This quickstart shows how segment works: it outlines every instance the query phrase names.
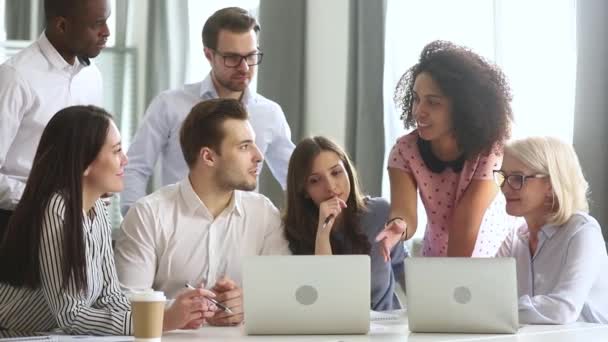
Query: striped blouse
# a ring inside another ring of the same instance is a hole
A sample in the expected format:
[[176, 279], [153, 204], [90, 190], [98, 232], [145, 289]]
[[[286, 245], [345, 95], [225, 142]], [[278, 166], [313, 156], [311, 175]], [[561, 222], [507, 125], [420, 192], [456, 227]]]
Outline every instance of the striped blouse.
[[70, 334], [105, 335], [131, 335], [131, 314], [129, 301], [120, 290], [115, 268], [111, 240], [111, 225], [105, 205], [99, 200], [84, 218], [83, 224], [85, 244], [88, 288], [86, 292], [78, 292], [72, 279], [66, 289], [62, 289], [62, 265], [60, 261], [62, 250], [64, 202], [60, 195], [54, 195], [49, 202], [44, 218], [40, 249], [41, 285], [39, 289], [19, 288], [0, 283], [0, 329], [8, 329], [12, 331], [35, 332], [53, 331]]

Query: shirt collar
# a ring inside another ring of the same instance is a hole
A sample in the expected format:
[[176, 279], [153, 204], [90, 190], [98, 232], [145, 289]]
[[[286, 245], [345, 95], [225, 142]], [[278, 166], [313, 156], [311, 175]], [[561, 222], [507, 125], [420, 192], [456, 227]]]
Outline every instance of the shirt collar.
[[227, 208], [228, 212], [233, 212], [239, 216], [242, 216], [243, 212], [242, 203], [242, 196], [241, 191], [237, 190], [234, 190], [233, 196], [229, 205]]
[[[207, 76], [201, 83], [200, 94], [200, 98], [204, 100], [219, 98], [218, 94], [212, 79], [211, 71]], [[247, 87], [244, 91], [241, 100], [242, 103], [247, 106], [251, 104], [255, 101], [257, 94], [250, 88], [252, 87]]]
[[[202, 201], [198, 196], [194, 190], [191, 184], [189, 177], [185, 177], [179, 184], [180, 191], [185, 204], [191, 214], [197, 210], [197, 209], [202, 208], [208, 216], [212, 216], [208, 209]], [[240, 216], [243, 214], [241, 193], [239, 190], [235, 190], [233, 195], [228, 205], [223, 212], [229, 213], [233, 212]]]
[[552, 224], [546, 224], [541, 230], [541, 231], [545, 236], [547, 239], [551, 239], [555, 234], [557, 232], [558, 228], [556, 225]]
[[438, 158], [434, 155], [432, 151], [430, 142], [419, 137], [417, 139], [417, 144], [421, 158], [428, 169], [435, 173], [439, 173], [443, 172], [446, 168], [450, 168], [456, 173], [461, 172], [464, 166], [465, 160], [464, 154], [455, 160], [451, 161], [443, 161]]
[[40, 36], [38, 40], [38, 45], [40, 46], [41, 52], [53, 67], [59, 70], [62, 70], [71, 73], [76, 73], [82, 69], [85, 65], [81, 63], [79, 58], [75, 58], [74, 65], [69, 64], [60, 54], [48, 39], [44, 31]]
[[[553, 224], [545, 224], [539, 231], [542, 236], [547, 239], [551, 239], [557, 231], [559, 227]], [[520, 239], [527, 240], [529, 239], [529, 232], [527, 224], [525, 224], [519, 228], [517, 233], [520, 238]], [[540, 237], [539, 235], [539, 239], [540, 241]]]

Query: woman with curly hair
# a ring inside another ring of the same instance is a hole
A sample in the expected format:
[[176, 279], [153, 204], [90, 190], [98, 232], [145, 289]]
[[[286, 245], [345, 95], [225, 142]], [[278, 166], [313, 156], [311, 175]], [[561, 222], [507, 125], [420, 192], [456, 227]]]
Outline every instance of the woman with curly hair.
[[395, 99], [402, 111], [402, 117], [406, 128], [416, 127], [414, 131], [398, 139], [389, 156], [388, 167], [391, 189], [391, 204], [390, 217], [378, 238], [384, 247], [384, 255], [388, 260], [390, 248], [396, 243], [411, 238], [417, 230], [417, 191], [419, 193], [427, 215], [427, 224], [422, 247], [422, 256], [494, 256], [511, 226], [504, 209], [504, 200], [493, 180], [493, 170], [500, 168], [503, 144], [509, 135], [512, 116], [510, 90], [504, 75], [499, 69], [468, 49], [445, 41], [433, 41], [424, 48], [417, 63], [403, 75], [397, 86]]
[[390, 253], [392, 262], [386, 262], [382, 254], [382, 247], [373, 240], [388, 218], [389, 206], [385, 199], [364, 197], [361, 193], [355, 170], [345, 152], [334, 142], [324, 137], [315, 137], [302, 140], [296, 147], [290, 159], [287, 180], [287, 199], [286, 212], [283, 218], [286, 235], [291, 252], [296, 255], [368, 254], [371, 260], [371, 283], [370, 308], [379, 311], [397, 309], [401, 307], [394, 291], [396, 275], [403, 273], [403, 261], [407, 254], [402, 243], [396, 244]]

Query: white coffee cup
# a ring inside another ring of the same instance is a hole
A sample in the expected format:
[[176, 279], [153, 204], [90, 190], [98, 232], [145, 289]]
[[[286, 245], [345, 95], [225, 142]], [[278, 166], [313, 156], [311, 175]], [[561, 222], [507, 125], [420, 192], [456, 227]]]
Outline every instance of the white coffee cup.
[[129, 294], [129, 298], [131, 302], [132, 310], [133, 330], [136, 342], [160, 342], [162, 337], [164, 313], [166, 298], [163, 292], [159, 291], [136, 291]]

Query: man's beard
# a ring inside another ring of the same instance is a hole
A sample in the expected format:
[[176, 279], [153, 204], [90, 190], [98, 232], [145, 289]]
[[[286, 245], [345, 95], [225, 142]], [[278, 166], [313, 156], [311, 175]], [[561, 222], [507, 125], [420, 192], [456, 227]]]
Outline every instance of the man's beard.
[[245, 90], [249, 84], [250, 80], [248, 77], [248, 81], [244, 84], [239, 83], [233, 82], [230, 78], [226, 79], [224, 79], [216, 77], [216, 79], [221, 86], [233, 92], [240, 92]]
[[252, 182], [248, 182], [247, 180], [235, 180], [231, 179], [229, 175], [225, 175], [218, 177], [217, 182], [220, 186], [222, 188], [229, 190], [252, 191], [257, 188], [257, 179]]

